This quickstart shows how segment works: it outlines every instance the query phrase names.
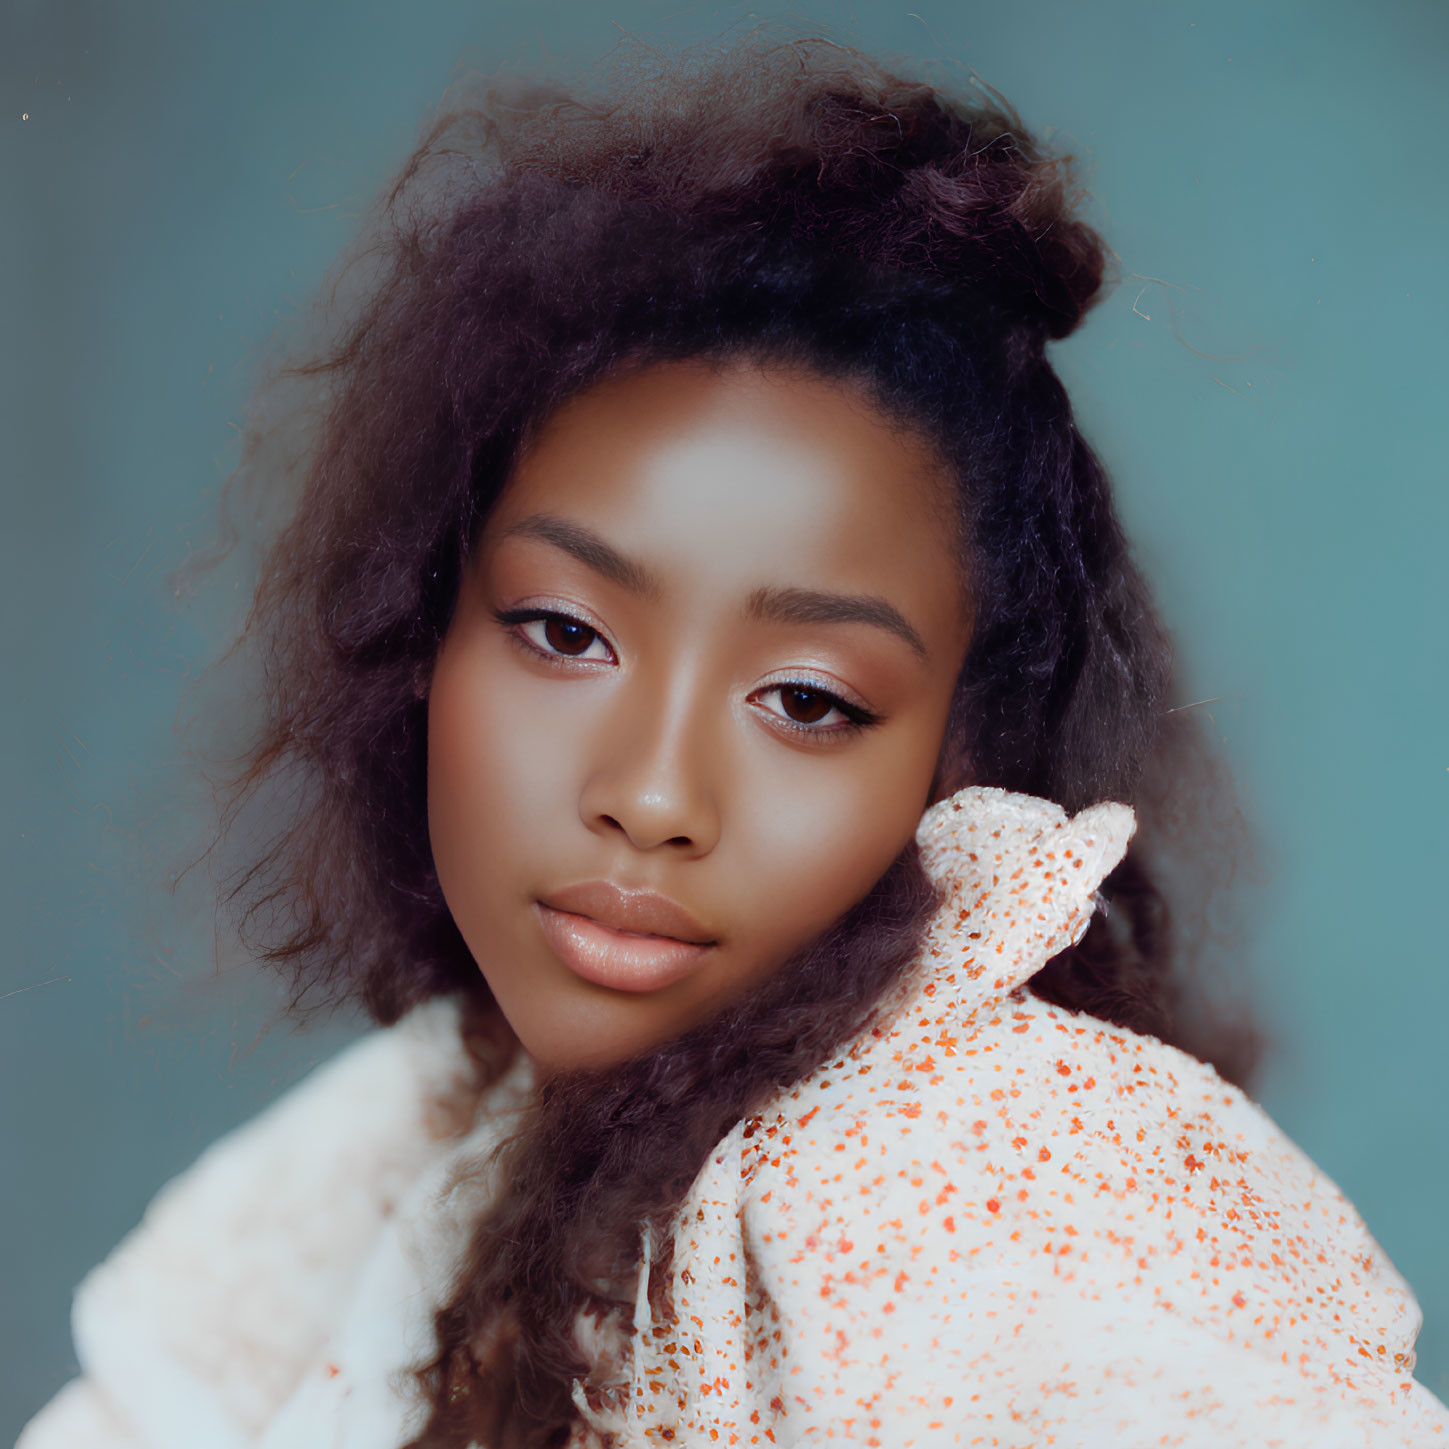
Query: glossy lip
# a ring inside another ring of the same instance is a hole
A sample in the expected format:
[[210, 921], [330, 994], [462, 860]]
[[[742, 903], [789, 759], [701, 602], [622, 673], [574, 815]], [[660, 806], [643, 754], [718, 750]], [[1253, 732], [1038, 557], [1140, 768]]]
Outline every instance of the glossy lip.
[[555, 910], [580, 915], [617, 932], [670, 938], [691, 944], [712, 945], [716, 941], [701, 923], [683, 907], [665, 897], [646, 890], [629, 891], [600, 878], [568, 886], [549, 894], [541, 903]]
[[597, 985], [630, 992], [656, 991], [690, 974], [702, 956], [716, 944], [696, 918], [676, 903], [649, 891], [627, 891], [607, 881], [595, 880], [566, 887], [536, 903], [542, 931], [549, 948], [578, 976]]

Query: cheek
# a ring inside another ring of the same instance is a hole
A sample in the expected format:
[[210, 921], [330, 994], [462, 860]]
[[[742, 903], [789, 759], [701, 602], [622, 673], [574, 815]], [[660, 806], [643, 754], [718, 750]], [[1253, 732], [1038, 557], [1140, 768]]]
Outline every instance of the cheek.
[[753, 898], [751, 915], [772, 938], [767, 948], [778, 960], [822, 931], [868, 892], [913, 836], [925, 804], [934, 765], [934, 750], [927, 731], [920, 740], [898, 741], [905, 748], [863, 752], [836, 767], [824, 761], [782, 772], [758, 771], [753, 792], [756, 798], [747, 839], [736, 843], [740, 856], [749, 860]]
[[519, 672], [499, 668], [485, 646], [444, 650], [435, 669], [428, 707], [428, 814], [433, 857], [443, 889], [465, 935], [470, 934], [471, 902], [499, 894], [527, 846], [547, 840], [548, 824], [567, 797], [570, 748], [567, 718], [538, 708]]

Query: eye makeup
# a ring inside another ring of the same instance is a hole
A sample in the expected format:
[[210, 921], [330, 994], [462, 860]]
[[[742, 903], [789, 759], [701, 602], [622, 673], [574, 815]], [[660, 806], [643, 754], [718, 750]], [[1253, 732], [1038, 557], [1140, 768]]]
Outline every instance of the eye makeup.
[[803, 712], [808, 712], [821, 702], [827, 705], [826, 716], [838, 711], [841, 721], [822, 725], [813, 720], [801, 720], [786, 712], [767, 710], [773, 725], [801, 734], [832, 737], [856, 734], [880, 722], [881, 716], [859, 703], [843, 698], [838, 688], [816, 677], [798, 672], [770, 682], [753, 692], [751, 700], [778, 694], [783, 710], [788, 712], [792, 703]]
[[[617, 662], [617, 655], [601, 629], [585, 618], [562, 609], [534, 606], [493, 610], [493, 618], [504, 627], [515, 644], [543, 660], [559, 664], [578, 663], [589, 665]], [[600, 642], [608, 652], [608, 659], [587, 658], [583, 652]], [[524, 632], [529, 624], [543, 624], [539, 638]], [[583, 646], [575, 652], [568, 647], [574, 641]]]
[[[768, 682], [751, 693], [751, 703], [777, 694], [781, 709], [762, 708], [772, 728], [787, 731], [795, 738], [833, 739], [854, 735], [880, 722], [881, 716], [860, 703], [844, 698], [838, 687], [804, 673], [793, 673], [786, 677]], [[586, 619], [561, 609], [534, 606], [493, 610], [493, 618], [508, 631], [515, 644], [540, 659], [564, 666], [574, 662], [590, 666], [617, 662], [617, 655], [603, 631]], [[589, 658], [586, 652], [598, 643], [609, 653], [607, 659]], [[813, 718], [800, 719], [791, 709], [807, 715], [824, 706]], [[536, 635], [526, 631], [529, 625], [543, 625]], [[831, 714], [838, 714], [841, 718], [829, 723]]]

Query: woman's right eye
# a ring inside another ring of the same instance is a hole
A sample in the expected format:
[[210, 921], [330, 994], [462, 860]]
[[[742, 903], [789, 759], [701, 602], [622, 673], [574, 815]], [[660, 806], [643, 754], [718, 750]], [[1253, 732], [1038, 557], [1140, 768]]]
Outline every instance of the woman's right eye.
[[514, 632], [533, 649], [544, 656], [590, 661], [612, 662], [613, 655], [606, 640], [596, 629], [579, 619], [556, 611], [534, 610], [499, 611], [497, 615], [500, 622], [513, 628]]

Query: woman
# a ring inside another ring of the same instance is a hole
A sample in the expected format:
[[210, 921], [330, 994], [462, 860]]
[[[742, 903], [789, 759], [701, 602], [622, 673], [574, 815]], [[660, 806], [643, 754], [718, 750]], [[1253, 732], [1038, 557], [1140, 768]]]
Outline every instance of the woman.
[[[30, 1429], [25, 1449], [71, 1442], [425, 1446], [639, 1443], [1421, 1443], [1447, 1432], [1445, 1411], [1411, 1376], [1417, 1307], [1349, 1205], [1233, 1085], [1247, 1056], [1196, 1016], [1171, 969], [1181, 946], [1153, 872], [1166, 814], [1185, 785], [1183, 742], [1164, 733], [1170, 653], [1045, 346], [1073, 329], [1102, 284], [1102, 244], [1071, 212], [1064, 174], [1007, 113], [971, 107], [825, 43], [750, 46], [584, 105], [547, 90], [495, 92], [443, 119], [405, 170], [357, 267], [363, 298], [322, 356], [297, 370], [301, 495], [263, 575], [251, 628], [268, 705], [224, 816], [247, 858], [228, 886], [248, 939], [306, 990], [363, 1002], [382, 1027], [167, 1187], [140, 1228], [80, 1289], [75, 1326], [85, 1372]], [[287, 476], [260, 425], [245, 472]]]

